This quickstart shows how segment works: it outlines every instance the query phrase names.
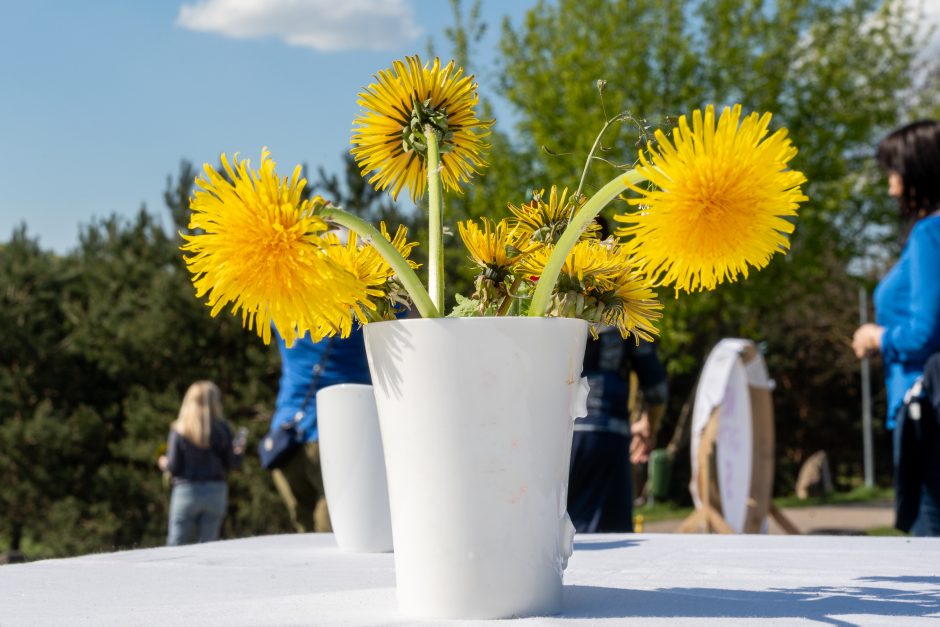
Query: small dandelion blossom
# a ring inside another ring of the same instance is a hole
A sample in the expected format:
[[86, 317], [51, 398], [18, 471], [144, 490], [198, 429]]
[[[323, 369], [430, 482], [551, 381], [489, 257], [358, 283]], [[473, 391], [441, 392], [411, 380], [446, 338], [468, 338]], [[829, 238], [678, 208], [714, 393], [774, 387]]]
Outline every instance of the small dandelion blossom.
[[[534, 193], [532, 201], [518, 206], [510, 204], [509, 208], [514, 217], [513, 225], [519, 232], [528, 234], [532, 240], [545, 244], [554, 244], [567, 228], [572, 216], [583, 204], [583, 198], [569, 197], [567, 187], [560, 190], [553, 184], [547, 197], [544, 189]], [[592, 222], [580, 237], [585, 238], [597, 237], [600, 228], [598, 224]]]
[[517, 261], [534, 247], [526, 233], [511, 228], [506, 220], [502, 220], [494, 225], [490, 220], [485, 218], [481, 220], [482, 227], [473, 221], [469, 221], [458, 223], [459, 233], [474, 263], [493, 275], [494, 280], [501, 280]]
[[[654, 321], [660, 318], [662, 308], [646, 277], [640, 272], [624, 246], [592, 239], [585, 239], [577, 243], [568, 254], [562, 267], [547, 315], [582, 318], [596, 324], [615, 326], [625, 338], [629, 335], [648, 340], [658, 333]], [[539, 279], [552, 252], [551, 247], [546, 246], [535, 251], [519, 263], [520, 271]]]
[[[379, 320], [394, 319], [397, 306], [407, 304], [406, 298], [401, 294], [400, 287], [395, 280], [395, 273], [376, 248], [361, 240], [354, 231], [349, 231], [345, 243], [341, 242], [335, 231], [324, 235], [326, 255], [338, 266], [350, 274], [365, 286], [365, 298], [351, 304], [349, 315], [339, 321], [341, 330], [344, 334], [348, 334], [354, 319], [361, 324]], [[407, 242], [407, 229], [403, 226], [399, 226], [394, 237], [388, 233], [386, 226], [383, 221], [380, 226], [382, 236], [407, 260], [410, 267], [417, 268], [418, 264], [409, 259], [411, 251], [417, 246], [417, 242]]]

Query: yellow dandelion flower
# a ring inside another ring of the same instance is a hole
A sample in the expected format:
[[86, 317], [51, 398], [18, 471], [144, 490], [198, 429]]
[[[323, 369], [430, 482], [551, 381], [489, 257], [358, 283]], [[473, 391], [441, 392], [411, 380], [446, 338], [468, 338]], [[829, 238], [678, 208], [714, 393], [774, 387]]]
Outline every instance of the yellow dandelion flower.
[[527, 234], [511, 228], [506, 220], [502, 220], [494, 225], [490, 220], [482, 218], [482, 229], [474, 220], [458, 223], [459, 233], [473, 261], [491, 275], [492, 280], [500, 281], [515, 263], [534, 247]]
[[[544, 189], [538, 191], [533, 194], [533, 200], [520, 206], [510, 204], [509, 208], [515, 218], [514, 225], [517, 230], [528, 235], [534, 241], [545, 244], [555, 244], [567, 227], [571, 217], [583, 203], [584, 199], [568, 198], [568, 191], [566, 187], [560, 191], [553, 184], [546, 203]], [[600, 229], [599, 224], [591, 223], [580, 237], [591, 238], [596, 237]]]
[[[409, 259], [411, 253], [414, 248], [418, 246], [417, 242], [407, 242], [408, 229], [400, 225], [397, 229], [394, 237], [390, 237], [383, 221], [380, 225], [382, 234], [404, 258], [412, 269], [418, 269], [421, 265]], [[388, 278], [392, 278], [394, 275], [390, 267], [386, 265]], [[378, 255], [377, 250], [374, 254]]]
[[656, 132], [657, 146], [650, 161], [641, 151], [637, 171], [656, 186], [651, 190], [630, 186], [641, 197], [629, 199], [631, 205], [641, 205], [638, 211], [614, 218], [628, 225], [616, 231], [618, 235], [632, 237], [625, 245], [657, 283], [688, 291], [713, 288], [724, 281], [733, 281], [740, 275], [747, 276], [749, 267], [764, 268], [776, 252], [787, 252], [794, 225], [791, 220], [797, 213], [798, 203], [807, 200], [799, 187], [807, 180], [801, 172], [788, 169], [788, 163], [797, 153], [784, 128], [768, 136], [771, 115], [753, 113], [742, 120], [740, 104], [724, 110], [716, 124], [714, 106], [693, 113], [691, 128], [685, 116], [681, 117], [670, 141], [660, 130]]
[[507, 220], [502, 220], [494, 225], [489, 219], [484, 218], [480, 221], [482, 227], [473, 221], [458, 223], [459, 232], [472, 260], [481, 270], [475, 280], [473, 298], [479, 302], [480, 312], [485, 315], [491, 306], [496, 306], [498, 310], [504, 311], [511, 304], [509, 285], [503, 282], [511, 273], [515, 264], [538, 245], [531, 242], [528, 235], [511, 228]]
[[[547, 315], [582, 318], [596, 324], [616, 326], [624, 337], [632, 333], [638, 338], [649, 339], [658, 332], [653, 321], [660, 318], [662, 306], [658, 301], [645, 276], [640, 272], [624, 246], [588, 238], [577, 243], [565, 259]], [[551, 253], [551, 247], [545, 246], [532, 253], [519, 264], [519, 271], [539, 278]]]
[[628, 266], [619, 276], [612, 280], [611, 288], [598, 294], [597, 298], [604, 306], [601, 316], [601, 323], [616, 327], [624, 338], [632, 334], [638, 340], [654, 341], [652, 337], [659, 334], [654, 322], [662, 317], [662, 305], [649, 285], [647, 278], [633, 266]]
[[368, 182], [380, 190], [389, 189], [392, 197], [396, 198], [403, 187], [407, 187], [412, 200], [417, 201], [427, 190], [425, 125], [430, 125], [440, 134], [441, 177], [444, 188], [458, 190], [460, 182], [467, 182], [485, 163], [480, 155], [489, 146], [483, 141], [491, 122], [480, 122], [473, 109], [478, 103], [477, 84], [451, 61], [444, 68], [437, 57], [430, 65], [423, 65], [418, 56], [412, 56], [375, 75], [375, 82], [359, 94], [358, 103], [363, 110], [354, 120], [351, 151], [364, 175], [373, 173]]
[[230, 304], [232, 313], [241, 313], [243, 326], [254, 330], [267, 344], [270, 340], [272, 323], [290, 346], [297, 337], [309, 331], [318, 339], [331, 330], [347, 315], [349, 304], [363, 299], [367, 287], [355, 277], [338, 267], [324, 255], [322, 235], [329, 227], [316, 213], [326, 203], [320, 196], [310, 200], [301, 198], [305, 182], [298, 165], [290, 179], [278, 177], [268, 149], [263, 149], [260, 170], [251, 171], [249, 161], [233, 157], [234, 166], [223, 153], [221, 158], [225, 176], [206, 163], [203, 176], [195, 181], [199, 187], [192, 198], [189, 228], [199, 232], [184, 236], [185, 259], [199, 298], [206, 296], [213, 317]]
[[[336, 265], [349, 273], [365, 286], [364, 298], [351, 304], [349, 317], [341, 321], [341, 331], [347, 336], [351, 328], [353, 315], [362, 324], [377, 320], [394, 318], [396, 304], [403, 303], [403, 297], [399, 294], [398, 286], [394, 284], [395, 273], [376, 249], [360, 240], [355, 232], [349, 231], [346, 243], [342, 243], [335, 232], [327, 233], [324, 237], [326, 254]], [[417, 242], [407, 242], [407, 228], [399, 226], [394, 237], [388, 233], [385, 223], [381, 222], [380, 227], [382, 234], [408, 262], [412, 268], [417, 268], [418, 264], [408, 259]]]
[[[608, 282], [621, 273], [623, 261], [610, 253], [610, 246], [595, 239], [587, 239], [578, 242], [568, 254], [562, 267], [559, 279], [560, 284], [565, 283], [558, 289], [568, 289], [573, 281], [583, 287], [592, 287], [599, 283]], [[519, 267], [520, 272], [533, 277], [540, 277], [553, 251], [552, 246], [543, 246], [534, 251], [520, 262]]]

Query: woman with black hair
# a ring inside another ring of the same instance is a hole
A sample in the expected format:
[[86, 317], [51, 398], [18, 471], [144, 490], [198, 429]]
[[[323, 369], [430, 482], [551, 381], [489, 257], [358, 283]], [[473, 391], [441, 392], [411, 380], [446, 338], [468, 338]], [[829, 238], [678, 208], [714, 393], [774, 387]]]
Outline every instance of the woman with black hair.
[[896, 527], [920, 535], [940, 535], [940, 361], [940, 121], [924, 120], [909, 124], [890, 133], [877, 147], [877, 160], [887, 174], [889, 194], [898, 200], [908, 236], [901, 256], [874, 291], [876, 323], [862, 325], [855, 333], [852, 344], [858, 358], [877, 351], [882, 354], [886, 378], [888, 409], [887, 427], [894, 430], [894, 452], [897, 516]]

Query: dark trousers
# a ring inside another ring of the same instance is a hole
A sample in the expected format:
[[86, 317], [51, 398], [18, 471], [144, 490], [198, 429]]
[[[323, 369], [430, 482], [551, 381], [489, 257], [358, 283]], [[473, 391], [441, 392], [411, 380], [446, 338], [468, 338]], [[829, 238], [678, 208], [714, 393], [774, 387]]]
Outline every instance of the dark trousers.
[[894, 434], [896, 510], [896, 529], [922, 536], [940, 536], [940, 419], [940, 354], [934, 354], [925, 365], [923, 396], [919, 401], [919, 417], [906, 406], [900, 410]]
[[272, 474], [277, 489], [289, 512], [293, 526], [300, 533], [312, 531], [319, 532], [331, 532], [331, 526], [321, 472], [318, 442], [308, 442], [294, 453], [283, 466], [274, 470]]
[[633, 532], [632, 489], [632, 475], [629, 457], [630, 437], [624, 434], [601, 431], [574, 431], [568, 497], [568, 512], [577, 531], [583, 533], [614, 532]]

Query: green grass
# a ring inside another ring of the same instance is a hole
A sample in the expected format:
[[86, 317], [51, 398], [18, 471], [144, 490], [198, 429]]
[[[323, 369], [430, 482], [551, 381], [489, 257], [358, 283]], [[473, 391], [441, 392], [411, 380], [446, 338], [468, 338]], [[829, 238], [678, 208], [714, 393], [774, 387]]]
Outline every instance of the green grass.
[[[774, 498], [774, 504], [779, 508], [793, 508], [826, 505], [842, 505], [874, 502], [893, 501], [894, 493], [892, 489], [879, 487], [869, 488], [861, 486], [847, 492], [837, 492], [825, 497], [813, 497], [803, 500], [793, 496]], [[694, 508], [690, 506], [679, 506], [669, 501], [666, 501], [634, 508], [634, 515], [642, 515], [644, 522], [651, 522], [664, 520], [683, 519], [693, 512]], [[891, 535], [887, 532], [879, 535]]]
[[691, 514], [695, 509], [690, 506], [678, 506], [668, 501], [666, 502], [658, 502], [653, 505], [646, 505], [634, 508], [634, 516], [642, 514], [644, 522], [651, 522], [663, 520], [679, 519], [684, 518]]
[[863, 485], [847, 492], [837, 492], [825, 497], [812, 497], [802, 500], [794, 496], [774, 498], [774, 503], [779, 508], [790, 508], [825, 505], [838, 505], [886, 501], [894, 501], [894, 489], [878, 487], [868, 488]]
[[866, 530], [866, 535], [871, 536], [905, 536], [908, 535], [892, 527], [877, 527]]

